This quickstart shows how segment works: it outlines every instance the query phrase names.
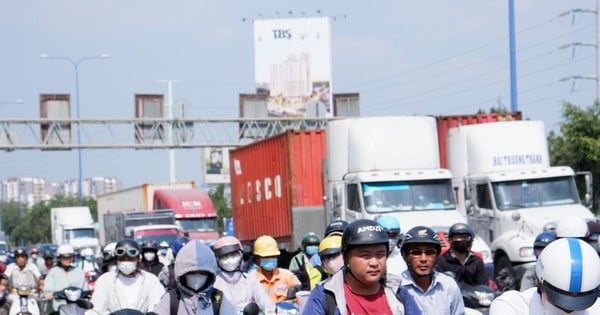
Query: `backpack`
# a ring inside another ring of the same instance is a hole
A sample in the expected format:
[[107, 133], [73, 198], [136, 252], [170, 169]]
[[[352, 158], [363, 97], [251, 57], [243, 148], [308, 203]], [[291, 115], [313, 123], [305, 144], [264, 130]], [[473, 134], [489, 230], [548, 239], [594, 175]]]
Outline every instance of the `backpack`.
[[[168, 292], [170, 296], [170, 315], [177, 315], [180, 297], [180, 293], [178, 289], [174, 288], [169, 290]], [[222, 291], [219, 290], [213, 287], [211, 297], [212, 305], [214, 314], [217, 315], [220, 313], [220, 308], [222, 300], [223, 295]]]

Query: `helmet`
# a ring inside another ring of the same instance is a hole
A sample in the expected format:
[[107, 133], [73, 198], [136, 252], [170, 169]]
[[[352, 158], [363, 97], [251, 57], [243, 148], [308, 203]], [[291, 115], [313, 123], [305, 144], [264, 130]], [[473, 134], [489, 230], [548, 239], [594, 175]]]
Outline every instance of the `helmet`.
[[433, 244], [436, 248], [439, 256], [441, 249], [441, 241], [437, 233], [434, 232], [431, 228], [424, 226], [416, 226], [411, 229], [405, 234], [403, 238], [401, 250], [405, 257], [409, 248], [405, 245], [416, 244]]
[[238, 251], [244, 251], [241, 242], [236, 237], [230, 236], [225, 236], [218, 239], [213, 246], [213, 250], [216, 256], [218, 257]]
[[169, 246], [168, 242], [164, 241], [162, 241], [159, 245], [160, 248], [169, 248]]
[[401, 230], [399, 222], [395, 217], [387, 215], [383, 216], [379, 216], [376, 220], [376, 222], [382, 226], [385, 230], [388, 233], [392, 233], [399, 234]]
[[341, 241], [342, 237], [338, 235], [332, 235], [326, 237], [320, 242], [319, 247], [319, 251], [318, 253], [320, 257], [336, 254], [341, 252]]
[[179, 237], [173, 242], [172, 247], [172, 252], [173, 256], [176, 256], [183, 246], [190, 242], [190, 239], [187, 237]]
[[253, 254], [258, 256], [263, 257], [279, 256], [280, 254], [276, 240], [272, 237], [267, 235], [263, 235], [256, 239], [254, 243], [254, 247]]
[[117, 257], [124, 256], [122, 255], [127, 255], [131, 257], [135, 256], [139, 256], [140, 249], [139, 245], [136, 241], [132, 239], [127, 238], [121, 240], [117, 242], [115, 247], [114, 254]]
[[387, 253], [388, 247], [388, 236], [383, 227], [373, 220], [364, 219], [360, 219], [349, 223], [342, 235], [342, 251], [347, 253], [349, 247], [359, 245], [385, 244]]
[[571, 237], [576, 238], [586, 238], [588, 231], [588, 226], [586, 220], [582, 218], [578, 217], [568, 217], [561, 220], [557, 223], [555, 232], [557, 238]]
[[556, 240], [556, 237], [554, 233], [550, 232], [541, 232], [543, 233], [538, 234], [534, 242], [534, 247], [544, 248], [550, 243], [555, 240]]
[[93, 250], [91, 248], [87, 247], [83, 249], [82, 249], [80, 253], [82, 257], [83, 256], [93, 256], [94, 254]]
[[466, 224], [464, 223], [455, 223], [449, 228], [448, 237], [450, 237], [450, 239], [453, 235], [460, 234], [467, 234], [471, 236], [472, 239], [474, 236], [474, 232], [472, 228]]
[[43, 257], [45, 259], [52, 258], [52, 259], [54, 258], [54, 254], [50, 250], [46, 250], [45, 252], [44, 250]]
[[600, 284], [600, 259], [596, 251], [588, 244], [581, 240], [573, 238], [563, 238], [550, 243], [542, 252], [537, 261], [535, 269], [538, 280], [543, 287], [548, 299], [557, 306], [566, 310], [578, 311], [586, 309], [594, 304], [596, 301]]
[[27, 251], [23, 248], [21, 247], [19, 247], [14, 250], [13, 255], [14, 257], [19, 256], [23, 256], [27, 257], [28, 255]]
[[156, 241], [150, 240], [146, 240], [142, 243], [141, 250], [144, 251], [148, 251], [157, 252], [158, 250], [158, 243], [157, 245]]
[[308, 232], [302, 237], [301, 244], [302, 250], [306, 250], [306, 247], [309, 245], [314, 245], [318, 246], [320, 241], [320, 238], [313, 232]]
[[38, 253], [38, 249], [34, 247], [30, 249], [30, 254], [36, 254]]
[[71, 245], [67, 244], [62, 244], [64, 245], [60, 245], [57, 249], [57, 256], [60, 257], [73, 257], [75, 253], [74, 249]]
[[328, 236], [333, 233], [337, 233], [341, 236], [344, 230], [348, 225], [348, 222], [344, 220], [339, 219], [331, 222], [330, 223], [326, 228], [325, 232], [325, 236]]

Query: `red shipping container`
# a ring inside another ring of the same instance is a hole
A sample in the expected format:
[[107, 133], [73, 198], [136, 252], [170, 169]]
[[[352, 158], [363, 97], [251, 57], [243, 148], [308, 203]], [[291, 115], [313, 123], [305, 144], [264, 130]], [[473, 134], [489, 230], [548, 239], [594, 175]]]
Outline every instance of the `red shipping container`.
[[325, 130], [313, 130], [311, 131], [291, 131], [238, 148], [230, 152], [230, 165], [234, 234], [242, 241], [252, 241], [262, 235], [271, 235], [280, 241], [289, 240], [293, 232], [292, 219], [292, 207], [323, 206], [323, 190], [322, 167], [326, 152]]
[[492, 122], [503, 121], [522, 120], [522, 112], [509, 112], [507, 113], [490, 113], [458, 115], [448, 116], [440, 116], [436, 117], [437, 121], [438, 137], [440, 156], [440, 164], [441, 168], [448, 168], [447, 155], [447, 146], [446, 148], [448, 129], [462, 125], [468, 125]]

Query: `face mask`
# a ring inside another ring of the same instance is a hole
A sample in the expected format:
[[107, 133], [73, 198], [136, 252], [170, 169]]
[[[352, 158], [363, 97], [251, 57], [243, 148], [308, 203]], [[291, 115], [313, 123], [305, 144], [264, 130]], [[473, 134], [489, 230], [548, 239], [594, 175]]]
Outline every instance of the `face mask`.
[[143, 254], [144, 259], [147, 261], [153, 261], [155, 259], [156, 255], [155, 253], [151, 252], [147, 252]]
[[581, 315], [585, 314], [586, 310], [578, 311], [574, 311], [570, 313], [568, 313], [562, 310], [551, 303], [547, 300], [546, 294], [542, 294], [542, 301], [544, 312], [545, 315]]
[[264, 270], [269, 271], [273, 270], [277, 265], [277, 258], [267, 258], [265, 259], [261, 259], [260, 261], [260, 265]]
[[318, 246], [307, 246], [306, 249], [306, 253], [308, 256], [312, 256], [318, 253]]
[[341, 269], [344, 263], [342, 255], [338, 255], [336, 258], [325, 261], [327, 262], [322, 262], [325, 269], [328, 273], [332, 275], [334, 274]]
[[37, 257], [37, 254], [33, 254], [31, 255], [32, 259], [37, 259], [38, 255]]
[[460, 253], [465, 253], [469, 251], [469, 249], [470, 241], [463, 240], [465, 241], [455, 241], [451, 243], [452, 248], [459, 252]]
[[204, 286], [208, 278], [208, 275], [196, 273], [192, 273], [194, 274], [189, 274], [185, 275], [186, 286], [194, 291], [197, 291]]
[[161, 249], [160, 251], [161, 255], [166, 255], [167, 253], [167, 249]]
[[241, 255], [236, 255], [238, 256], [230, 256], [226, 258], [223, 259], [219, 259], [218, 264], [219, 262], [219, 266], [224, 270], [230, 272], [236, 270], [241, 260]]
[[117, 267], [119, 271], [125, 275], [129, 275], [134, 272], [137, 268], [137, 262], [133, 261], [119, 261], [121, 262], [117, 262]]

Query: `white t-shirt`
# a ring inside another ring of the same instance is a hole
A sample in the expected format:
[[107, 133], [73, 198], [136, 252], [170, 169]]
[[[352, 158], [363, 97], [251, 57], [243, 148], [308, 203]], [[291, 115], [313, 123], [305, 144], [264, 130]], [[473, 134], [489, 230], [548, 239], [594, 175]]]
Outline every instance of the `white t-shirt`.
[[[129, 292], [136, 293], [140, 291], [144, 279], [140, 276], [136, 276], [131, 278], [124, 277], [119, 275], [115, 284], [115, 290], [118, 292]], [[122, 297], [128, 308], [136, 309], [138, 295], [136, 294], [123, 294]]]

